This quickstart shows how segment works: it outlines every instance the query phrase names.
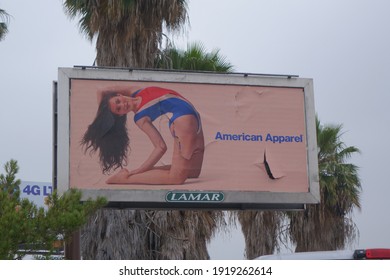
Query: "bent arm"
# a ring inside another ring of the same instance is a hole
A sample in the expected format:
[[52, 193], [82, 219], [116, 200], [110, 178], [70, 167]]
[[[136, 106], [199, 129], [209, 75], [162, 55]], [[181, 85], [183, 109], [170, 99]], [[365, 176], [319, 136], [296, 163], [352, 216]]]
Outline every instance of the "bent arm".
[[136, 122], [137, 126], [147, 135], [154, 147], [151, 153], [148, 157], [143, 163], [143, 164], [131, 173], [133, 174], [137, 173], [141, 173], [152, 169], [155, 165], [160, 160], [167, 150], [166, 144], [161, 135], [149, 119], [143, 118]]
[[115, 93], [127, 96], [131, 96], [131, 94], [139, 89], [140, 89], [140, 87], [132, 86], [126, 86], [116, 85], [118, 86], [114, 86], [106, 87], [98, 89], [97, 94], [97, 99], [98, 105], [102, 99], [104, 95], [110, 93], [115, 92]]

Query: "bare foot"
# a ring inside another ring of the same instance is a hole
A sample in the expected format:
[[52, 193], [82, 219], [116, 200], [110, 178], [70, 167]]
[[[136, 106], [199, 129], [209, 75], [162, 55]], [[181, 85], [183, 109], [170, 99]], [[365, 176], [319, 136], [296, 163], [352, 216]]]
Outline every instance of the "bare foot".
[[106, 182], [108, 184], [116, 184], [125, 183], [127, 178], [130, 176], [129, 170], [125, 168], [123, 169], [122, 169], [117, 173], [107, 179]]

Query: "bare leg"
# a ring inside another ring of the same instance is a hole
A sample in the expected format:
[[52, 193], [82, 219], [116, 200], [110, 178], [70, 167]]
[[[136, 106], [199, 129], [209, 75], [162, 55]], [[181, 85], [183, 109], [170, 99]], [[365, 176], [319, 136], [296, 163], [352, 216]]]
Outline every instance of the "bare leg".
[[194, 116], [190, 115], [186, 115], [176, 119], [171, 128], [171, 133], [176, 136], [176, 138], [179, 142], [179, 147], [181, 156], [191, 161], [190, 162], [188, 178], [196, 178], [200, 175], [203, 162], [204, 154], [204, 137], [202, 129], [198, 130], [198, 120]]
[[172, 165], [163, 165], [161, 166], [156, 166], [152, 169], [166, 170], [170, 170], [171, 166]]
[[125, 169], [121, 170], [116, 174], [110, 177], [106, 182], [108, 184], [148, 184], [152, 185], [156, 184], [167, 185], [171, 184], [174, 185], [179, 184], [183, 184], [188, 177], [190, 162], [191, 161], [184, 158], [180, 155], [179, 144], [177, 140], [175, 140], [172, 163], [171, 168], [167, 169], [163, 168], [154, 168], [145, 172], [136, 174], [129, 176], [130, 173]]
[[166, 166], [156, 167], [150, 170], [130, 176], [128, 171], [121, 171], [109, 178], [106, 182], [108, 184], [152, 184], [170, 185], [183, 184], [187, 178], [197, 178], [200, 174], [203, 161], [204, 151], [204, 140], [202, 131], [198, 132], [198, 124], [195, 117], [190, 115], [186, 115], [176, 119], [171, 128], [172, 130], [172, 134], [176, 136], [174, 143], [174, 147], [171, 166]]
[[204, 149], [203, 149], [198, 152], [194, 153], [191, 159], [191, 166], [189, 171], [188, 178], [197, 178], [200, 176], [202, 164], [203, 162], [204, 153]]

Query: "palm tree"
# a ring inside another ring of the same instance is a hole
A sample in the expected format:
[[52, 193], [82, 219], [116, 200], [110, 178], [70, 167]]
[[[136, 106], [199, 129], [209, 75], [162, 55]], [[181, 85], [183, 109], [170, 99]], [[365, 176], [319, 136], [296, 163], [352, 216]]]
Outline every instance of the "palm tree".
[[[259, 255], [270, 254], [278, 247], [278, 233], [282, 225], [283, 216], [280, 212], [272, 211], [256, 211], [248, 210], [244, 211], [231, 212], [230, 215], [233, 222], [237, 219], [240, 223], [245, 240], [245, 248], [246, 256], [249, 260]], [[229, 72], [233, 71], [233, 67], [219, 52], [217, 48], [208, 54], [203, 44], [196, 42], [188, 45], [186, 50], [181, 50], [169, 47], [160, 53], [156, 61], [156, 67], [161, 68], [188, 70], [195, 70], [221, 72]], [[220, 211], [214, 211], [211, 215], [220, 214]]]
[[209, 259], [207, 244], [218, 229], [225, 226], [224, 216], [222, 211], [214, 211], [190, 210], [184, 211], [173, 210], [169, 211], [145, 211], [146, 215], [149, 215], [148, 234], [148, 251], [152, 259], [161, 259], [182, 260], [184, 259], [199, 260]]
[[[307, 205], [304, 212], [289, 212], [285, 213], [270, 211], [239, 211], [237, 215], [245, 238], [245, 248], [246, 256], [249, 260], [259, 255], [272, 254], [279, 246], [280, 239], [286, 242], [292, 242], [296, 245], [295, 252], [342, 249], [347, 244], [354, 241], [358, 233], [355, 225], [349, 216], [355, 207], [360, 209], [360, 203], [359, 196], [361, 189], [357, 166], [346, 162], [350, 157], [360, 151], [355, 147], [351, 146], [347, 147], [341, 140], [342, 132], [342, 126], [322, 126], [320, 121], [316, 119], [321, 201], [319, 205]], [[282, 228], [289, 218], [288, 233], [283, 233]]]
[[[134, 0], [102, 1], [76, 0], [65, 0], [63, 4], [65, 11], [71, 18], [80, 17], [79, 23], [81, 32], [91, 40], [96, 37], [96, 48], [97, 52], [96, 63], [100, 66], [108, 66], [142, 68], [152, 67], [154, 58], [162, 39], [162, 29], [164, 25], [170, 31], [180, 30], [187, 20], [186, 0], [163, 1], [155, 0], [144, 1]], [[84, 259], [146, 259], [153, 258], [153, 254], [149, 253], [149, 244], [147, 244], [148, 228], [149, 221], [145, 212], [134, 210], [105, 209], [98, 212], [96, 216], [88, 222], [83, 231], [81, 237], [82, 255]]]
[[3, 40], [5, 36], [8, 32], [8, 27], [9, 15], [5, 10], [1, 9], [0, 10], [0, 41]]
[[279, 248], [278, 235], [282, 226], [284, 216], [281, 212], [275, 211], [249, 210], [242, 210], [235, 213], [241, 226], [245, 241], [245, 255], [247, 259], [253, 259], [258, 256], [272, 254], [275, 250]]
[[[217, 228], [225, 223], [221, 211], [145, 211], [105, 209], [99, 212], [86, 226], [82, 235], [82, 254], [84, 259], [205, 259], [209, 258], [206, 246]], [[158, 48], [161, 44], [163, 22], [168, 30], [179, 30], [186, 21], [186, 1], [182, 0], [169, 1], [157, 0], [142, 1], [132, 0], [113, 1], [101, 3], [94, 1], [68, 1], [63, 4], [67, 12], [72, 18], [81, 14], [80, 28], [91, 39], [97, 35], [97, 62], [98, 66], [111, 66], [145, 68], [153, 66], [158, 59], [157, 55], [164, 53], [169, 60], [168, 50], [160, 52]], [[214, 71], [221, 68], [223, 60], [218, 53], [213, 53], [214, 59], [213, 63], [205, 70]], [[211, 55], [204, 51], [203, 60], [210, 59]], [[171, 47], [169, 51], [176, 52]]]
[[185, 0], [150, 0], [146, 1], [134, 0], [102, 1], [74, 0], [64, 0], [64, 7], [67, 14], [72, 18], [80, 16], [79, 25], [82, 32], [91, 40], [96, 37], [96, 47], [97, 53], [96, 62], [98, 66], [134, 67], [139, 68], [149, 68], [153, 67], [155, 55], [158, 51], [162, 41], [163, 35], [163, 26], [169, 31], [180, 31], [187, 22], [187, 5]]
[[210, 52], [208, 52], [203, 44], [199, 42], [188, 43], [186, 50], [181, 50], [174, 47], [169, 46], [159, 53], [156, 59], [155, 63], [155, 67], [158, 68], [169, 69], [205, 71], [220, 72], [233, 72], [233, 65], [227, 61], [226, 57], [222, 56], [219, 49], [215, 49]]
[[289, 231], [291, 240], [296, 246], [295, 252], [343, 249], [348, 243], [353, 242], [358, 234], [357, 229], [350, 216], [355, 207], [360, 209], [360, 198], [361, 186], [357, 166], [346, 161], [353, 155], [360, 152], [359, 149], [353, 146], [348, 146], [341, 140], [342, 132], [342, 125], [330, 126], [332, 125], [323, 126], [317, 118], [316, 122], [317, 128], [318, 158], [319, 165], [320, 185], [321, 203], [317, 205], [308, 205], [305, 211], [302, 212], [290, 213], [290, 226]]
[[[189, 211], [160, 211], [152, 212], [154, 222], [150, 224], [150, 229], [155, 234], [150, 236], [154, 243], [158, 244], [159, 251], [155, 253], [157, 259], [208, 259], [207, 242], [209, 242], [218, 229], [222, 229], [226, 227], [224, 212], [215, 210], [213, 211]], [[220, 72], [232, 72], [233, 66], [220, 54], [218, 49], [208, 52], [202, 43], [197, 42], [188, 44], [186, 50], [177, 49], [171, 45], [162, 50], [155, 59], [155, 67], [162, 69], [189, 70]]]

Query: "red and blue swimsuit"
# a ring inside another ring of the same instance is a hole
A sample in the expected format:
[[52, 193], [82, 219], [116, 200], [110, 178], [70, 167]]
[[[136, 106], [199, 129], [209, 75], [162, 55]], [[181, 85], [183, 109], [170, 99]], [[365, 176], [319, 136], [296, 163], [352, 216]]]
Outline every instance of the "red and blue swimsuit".
[[199, 131], [201, 126], [200, 118], [199, 114], [191, 103], [178, 93], [172, 90], [158, 87], [147, 87], [133, 93], [131, 97], [141, 97], [142, 99], [137, 111], [134, 116], [134, 120], [135, 122], [142, 118], [146, 116], [150, 118], [152, 122], [157, 118], [164, 114], [171, 113], [172, 115], [169, 121], [169, 126], [179, 117], [185, 115], [194, 115], [198, 121]]

